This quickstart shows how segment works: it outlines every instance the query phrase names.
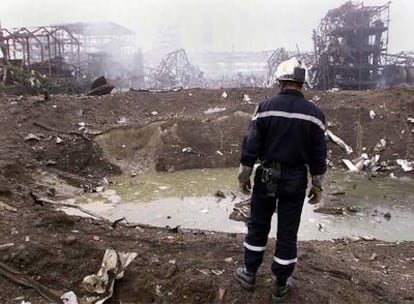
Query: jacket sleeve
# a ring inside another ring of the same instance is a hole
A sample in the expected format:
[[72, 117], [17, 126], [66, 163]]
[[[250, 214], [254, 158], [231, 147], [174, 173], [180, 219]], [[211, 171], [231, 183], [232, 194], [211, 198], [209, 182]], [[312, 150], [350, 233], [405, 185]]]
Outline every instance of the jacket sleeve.
[[253, 116], [252, 120], [248, 127], [247, 133], [244, 138], [242, 144], [242, 149], [240, 163], [246, 166], [252, 167], [261, 154], [261, 151], [263, 143], [263, 133], [262, 120], [258, 119], [256, 114], [260, 112], [260, 105], [259, 107]]
[[[312, 176], [317, 175], [321, 175], [325, 173], [327, 169], [326, 163], [327, 153], [327, 149], [325, 137], [325, 130], [314, 124], [313, 129], [312, 136], [310, 162], [309, 161], [310, 172]], [[325, 127], [325, 119], [324, 114], [320, 111], [320, 117]]]

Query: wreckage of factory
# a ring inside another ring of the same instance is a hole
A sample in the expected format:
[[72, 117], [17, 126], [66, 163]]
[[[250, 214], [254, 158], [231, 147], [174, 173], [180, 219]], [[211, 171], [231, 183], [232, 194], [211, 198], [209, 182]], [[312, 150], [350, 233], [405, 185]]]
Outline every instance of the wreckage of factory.
[[[0, 28], [0, 41], [2, 60], [0, 64], [0, 75], [3, 82], [7, 84], [17, 82], [33, 89], [36, 93], [42, 89], [51, 91], [55, 88], [69, 92], [85, 92], [94, 79], [104, 75], [116, 88], [155, 89], [165, 89], [177, 87], [189, 88], [252, 87], [273, 87], [276, 83], [274, 75], [277, 65], [296, 55], [308, 68], [308, 87], [323, 90], [335, 88], [342, 89], [361, 90], [414, 84], [414, 54], [409, 52], [390, 54], [388, 50], [390, 15], [390, 2], [376, 6], [366, 6], [361, 2], [349, 1], [339, 7], [330, 10], [313, 32], [313, 51], [301, 51], [298, 46], [293, 52], [281, 46], [271, 50], [251, 52], [234, 51], [228, 52], [188, 52], [182, 47], [166, 42], [161, 50], [150, 50], [144, 54], [140, 49], [138, 40], [139, 34], [116, 23], [73, 23], [29, 28], [23, 27], [14, 29]], [[164, 38], [169, 41], [171, 37], [166, 33]]]
[[0, 28], [0, 42], [3, 59], [1, 63], [2, 78], [5, 83], [22, 82], [26, 79], [30, 82], [30, 87], [39, 87], [46, 85], [66, 85], [71, 87], [82, 86], [85, 79], [91, 79], [103, 75], [112, 79], [120, 79], [139, 80], [143, 68], [142, 55], [135, 45], [135, 33], [127, 28], [114, 23], [72, 23], [47, 26], [40, 26], [31, 28], [25, 27], [13, 29]]

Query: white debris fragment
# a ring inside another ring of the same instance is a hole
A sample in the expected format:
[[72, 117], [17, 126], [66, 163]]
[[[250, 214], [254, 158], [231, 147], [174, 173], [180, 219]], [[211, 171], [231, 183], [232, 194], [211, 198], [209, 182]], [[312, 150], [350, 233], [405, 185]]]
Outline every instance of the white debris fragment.
[[346, 166], [350, 172], [357, 172], [361, 170], [350, 161], [351, 160], [346, 159], [342, 159], [343, 162]]
[[63, 143], [63, 139], [59, 137], [56, 137], [56, 143], [59, 144]]
[[157, 188], [161, 191], [164, 191], [170, 189], [170, 186], [160, 186]]
[[224, 91], [221, 95], [222, 98], [227, 99], [228, 97], [228, 95], [226, 91]]
[[209, 213], [209, 210], [205, 208], [199, 211], [202, 213]]
[[380, 140], [376, 145], [374, 148], [375, 153], [376, 152], [380, 152], [385, 150], [387, 144], [385, 139], [380, 139]]
[[217, 149], [216, 154], [217, 154], [221, 156], [225, 155], [220, 151], [218, 150]]
[[17, 209], [1, 201], [0, 202], [0, 211], [4, 211], [2, 210], [6, 211], [17, 212]]
[[36, 141], [40, 141], [40, 137], [32, 133], [30, 133], [23, 139], [26, 141], [32, 141], [30, 140]]
[[340, 146], [345, 150], [347, 154], [351, 154], [353, 151], [353, 149], [349, 146], [340, 138], [334, 134], [329, 130], [326, 130], [326, 133], [331, 140]]
[[315, 101], [319, 101], [321, 99], [318, 95], [314, 95], [312, 99], [310, 100]]
[[223, 108], [217, 107], [213, 107], [215, 108], [210, 108], [202, 112], [205, 114], [211, 114], [225, 111], [226, 109], [224, 106]]
[[104, 303], [108, 299], [112, 297], [115, 280], [121, 279], [124, 275], [124, 271], [133, 260], [137, 257], [137, 253], [133, 252], [119, 252], [112, 249], [106, 249], [99, 271], [95, 274], [87, 276], [82, 280], [82, 285], [87, 292], [101, 295], [99, 300], [93, 303]]
[[78, 300], [76, 294], [72, 291], [71, 291], [64, 293], [61, 297], [61, 298], [64, 304], [78, 304]]
[[162, 295], [161, 288], [162, 286], [158, 284], [157, 283], [155, 292], [157, 296], [161, 297]]
[[250, 96], [248, 94], [244, 94], [243, 97], [243, 102], [250, 102], [251, 100]]
[[414, 123], [414, 118], [410, 117], [408, 117], [407, 120], [409, 123]]
[[333, 88], [328, 90], [326, 91], [328, 92], [332, 92], [330, 93], [337, 92], [339, 91], [339, 88]]
[[182, 153], [191, 153], [195, 151], [190, 147], [185, 147], [182, 149]]
[[156, 111], [152, 111], [151, 114], [153, 116], [157, 116], [160, 114]]
[[99, 193], [104, 191], [104, 187], [102, 186], [98, 186], [96, 187], [95, 188], [95, 192]]
[[126, 124], [127, 123], [127, 119], [125, 117], [121, 117], [117, 122], [119, 124]]
[[376, 115], [374, 111], [372, 110], [370, 110], [369, 115], [371, 119], [374, 119]]
[[86, 123], [84, 122], [79, 122], [78, 125], [79, 126], [78, 130], [81, 131], [85, 129], [86, 127]]
[[390, 175], [390, 178], [395, 179], [397, 178], [394, 173], [390, 173], [389, 177]]
[[414, 163], [412, 160], [411, 162], [406, 160], [401, 159], [397, 159], [396, 161], [398, 165], [400, 165], [404, 172], [410, 172], [414, 170]]

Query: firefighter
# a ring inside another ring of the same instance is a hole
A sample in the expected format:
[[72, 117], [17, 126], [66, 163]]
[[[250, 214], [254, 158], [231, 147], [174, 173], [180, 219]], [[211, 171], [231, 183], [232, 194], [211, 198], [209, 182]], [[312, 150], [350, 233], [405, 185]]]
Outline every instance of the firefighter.
[[326, 171], [326, 163], [325, 120], [323, 112], [314, 104], [306, 100], [301, 91], [307, 75], [306, 68], [295, 57], [280, 64], [276, 71], [276, 77], [280, 90], [279, 94], [260, 103], [254, 114], [246, 135], [243, 141], [238, 178], [241, 191], [246, 194], [250, 193], [251, 187], [250, 179], [255, 163], [260, 162], [255, 173], [253, 191], [251, 201], [251, 217], [248, 225], [248, 231], [244, 243], [244, 267], [237, 268], [234, 273], [234, 277], [244, 289], [253, 290], [256, 282], [256, 273], [262, 262], [271, 226], [272, 213], [277, 212], [277, 239], [271, 269], [276, 279], [272, 291], [272, 298], [275, 303], [283, 301], [290, 293], [292, 289], [292, 280], [290, 279], [297, 261], [297, 234], [306, 193], [309, 170], [312, 181], [312, 186], [309, 192], [309, 203], [316, 204], [321, 200], [323, 177]]

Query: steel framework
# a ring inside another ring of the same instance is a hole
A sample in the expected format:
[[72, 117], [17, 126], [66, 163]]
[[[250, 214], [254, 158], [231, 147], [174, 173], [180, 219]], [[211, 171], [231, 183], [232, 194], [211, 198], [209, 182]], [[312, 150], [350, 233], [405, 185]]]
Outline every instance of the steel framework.
[[361, 2], [348, 1], [338, 8], [330, 10], [322, 20], [318, 28], [313, 34], [315, 59], [317, 74], [317, 86], [322, 89], [328, 89], [334, 87], [339, 87], [345, 89], [367, 89], [376, 87], [381, 76], [382, 70], [387, 60], [389, 13], [390, 2], [380, 6], [366, 6]]

